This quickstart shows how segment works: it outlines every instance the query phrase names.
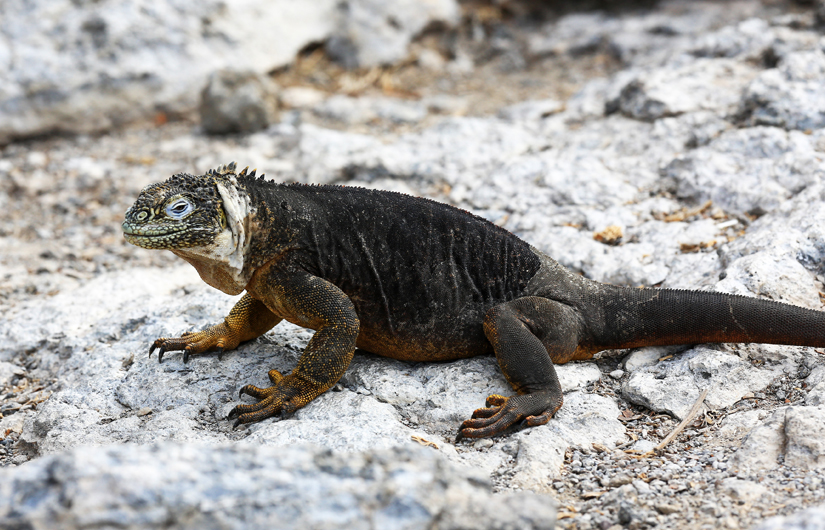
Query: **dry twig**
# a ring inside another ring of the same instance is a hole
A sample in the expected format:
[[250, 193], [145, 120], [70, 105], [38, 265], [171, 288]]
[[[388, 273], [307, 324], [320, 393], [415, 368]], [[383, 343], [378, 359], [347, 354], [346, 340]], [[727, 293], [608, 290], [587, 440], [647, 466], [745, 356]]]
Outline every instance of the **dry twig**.
[[708, 393], [709, 389], [707, 387], [700, 395], [687, 415], [683, 420], [660, 444], [656, 446], [656, 450], [660, 451], [678, 435], [695, 417], [698, 413]]

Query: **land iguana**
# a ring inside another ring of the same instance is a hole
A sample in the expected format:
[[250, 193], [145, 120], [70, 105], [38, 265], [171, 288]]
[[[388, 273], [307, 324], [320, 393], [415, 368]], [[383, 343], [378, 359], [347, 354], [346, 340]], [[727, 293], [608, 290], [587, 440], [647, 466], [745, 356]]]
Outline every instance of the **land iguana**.
[[158, 338], [150, 347], [162, 362], [164, 352], [183, 350], [183, 360], [206, 351], [223, 352], [262, 335], [283, 320], [316, 331], [289, 376], [270, 370], [271, 387], [243, 386], [239, 391], [258, 400], [255, 404], [238, 404], [230, 413], [235, 427], [299, 409], [333, 386], [345, 373], [357, 347], [378, 355], [408, 361], [445, 361], [493, 353], [516, 396], [493, 395], [460, 426], [459, 438], [497, 435], [520, 420], [530, 427], [547, 423], [563, 403], [563, 393], [553, 365], [590, 358], [600, 350], [674, 344], [748, 342], [825, 347], [825, 313], [778, 302], [713, 292], [612, 286], [583, 278], [499, 226], [454, 206], [393, 192], [329, 185], [279, 184], [229, 164], [199, 176], [182, 173], [143, 189], [121, 225], [127, 242], [144, 248], [170, 250], [193, 265], [206, 283], [232, 296], [245, 292], [222, 323], [175, 338]]

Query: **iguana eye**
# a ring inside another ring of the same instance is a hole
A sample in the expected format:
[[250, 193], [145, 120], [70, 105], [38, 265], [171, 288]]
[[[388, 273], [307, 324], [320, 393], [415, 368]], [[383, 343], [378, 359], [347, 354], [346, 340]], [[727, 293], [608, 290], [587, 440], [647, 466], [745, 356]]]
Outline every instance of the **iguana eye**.
[[173, 218], [179, 219], [189, 213], [192, 209], [192, 205], [186, 199], [181, 199], [166, 207], [166, 214]]

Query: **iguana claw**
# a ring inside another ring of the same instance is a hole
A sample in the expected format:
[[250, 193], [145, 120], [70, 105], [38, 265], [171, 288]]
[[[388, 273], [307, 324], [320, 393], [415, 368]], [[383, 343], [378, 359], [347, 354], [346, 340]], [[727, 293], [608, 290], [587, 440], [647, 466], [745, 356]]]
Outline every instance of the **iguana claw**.
[[154, 341], [149, 350], [150, 359], [155, 350], [158, 350], [158, 358], [160, 364], [164, 354], [167, 350], [165, 344], [166, 338], [159, 338]]

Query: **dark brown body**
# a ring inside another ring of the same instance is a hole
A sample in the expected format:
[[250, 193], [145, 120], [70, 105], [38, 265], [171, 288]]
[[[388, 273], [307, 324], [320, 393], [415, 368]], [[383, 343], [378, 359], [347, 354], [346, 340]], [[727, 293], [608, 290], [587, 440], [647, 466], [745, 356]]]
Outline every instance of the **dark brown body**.
[[575, 275], [515, 236], [485, 220], [448, 205], [395, 193], [331, 186], [279, 185], [234, 175], [228, 180], [213, 174], [220, 185], [234, 186], [251, 211], [242, 221], [247, 239], [242, 272], [224, 266], [220, 258], [203, 257], [203, 250], [172, 249], [197, 267], [205, 281], [229, 293], [247, 292], [223, 323], [206, 331], [173, 339], [159, 339], [154, 346], [162, 350], [186, 349], [186, 355], [212, 349], [228, 349], [262, 334], [283, 319], [317, 331], [293, 372], [285, 377], [270, 371], [274, 386], [264, 389], [246, 385], [241, 391], [261, 399], [260, 403], [235, 407], [241, 423], [256, 421], [282, 411], [296, 410], [334, 384], [344, 374], [356, 346], [373, 353], [402, 360], [441, 361], [494, 352], [505, 375], [519, 395], [514, 397], [490, 396], [487, 409], [480, 409], [462, 426], [461, 435], [473, 437], [496, 434], [521, 418], [530, 426], [547, 422], [564, 399], [552, 364], [588, 358], [602, 349], [703, 342], [756, 342], [825, 346], [825, 313], [774, 302], [718, 293], [624, 288], [597, 283]]
[[[407, 196], [358, 188], [307, 186], [283, 186], [272, 190], [271, 195], [262, 190], [261, 204], [281, 204], [280, 212], [266, 211], [266, 224], [295, 227], [289, 248], [261, 266], [247, 290], [253, 297], [267, 300], [266, 289], [299, 270], [326, 280], [340, 289], [354, 305], [360, 324], [357, 346], [373, 353], [402, 360], [443, 361], [493, 352], [481, 326], [484, 316], [491, 307], [523, 295], [530, 280], [540, 268], [540, 259], [529, 245], [487, 221], [447, 205], [424, 199], [412, 200]], [[265, 255], [273, 243], [260, 241], [256, 231], [252, 245], [262, 247], [255, 255]], [[285, 319], [295, 322], [295, 318], [284, 314]]]

